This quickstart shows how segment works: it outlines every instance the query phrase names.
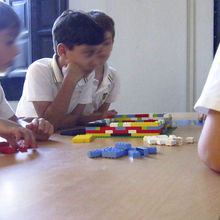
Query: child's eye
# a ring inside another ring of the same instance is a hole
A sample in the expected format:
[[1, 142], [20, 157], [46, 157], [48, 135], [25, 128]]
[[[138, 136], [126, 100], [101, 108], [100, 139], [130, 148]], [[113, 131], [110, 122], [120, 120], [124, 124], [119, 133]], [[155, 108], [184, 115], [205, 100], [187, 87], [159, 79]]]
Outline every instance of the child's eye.
[[12, 40], [10, 41], [9, 42], [8, 40], [7, 45], [10, 46], [14, 44], [14, 41]]
[[105, 44], [103, 45], [107, 46], [111, 44], [111, 42], [109, 41], [107, 41], [103, 43]]

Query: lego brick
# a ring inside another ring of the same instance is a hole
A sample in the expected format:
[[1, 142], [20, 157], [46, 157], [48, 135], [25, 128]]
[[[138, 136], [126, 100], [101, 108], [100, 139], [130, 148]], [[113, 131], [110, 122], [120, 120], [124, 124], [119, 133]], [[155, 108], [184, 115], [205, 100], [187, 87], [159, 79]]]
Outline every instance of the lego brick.
[[129, 150], [128, 153], [128, 155], [133, 158], [141, 158], [141, 153], [139, 151], [135, 150], [131, 149], [133, 150]]
[[149, 153], [148, 148], [146, 147], [136, 147], [136, 150], [140, 152], [142, 156], [147, 157], [148, 157]]
[[95, 137], [110, 137], [112, 135], [108, 133], [106, 133], [108, 134], [104, 133], [97, 133], [92, 135]]
[[90, 134], [86, 134], [84, 135], [78, 135], [72, 138], [72, 142], [75, 143], [88, 143], [92, 141], [94, 137], [92, 137], [94, 136]]
[[131, 136], [131, 134], [125, 133], [121, 134], [121, 133], [118, 134], [116, 133], [110, 135], [113, 136], [117, 137], [115, 136], [119, 137], [126, 136], [127, 137]]
[[186, 137], [185, 141], [186, 141], [187, 144], [191, 144], [194, 143], [194, 137]]
[[61, 130], [60, 133], [62, 135], [70, 136], [74, 136], [80, 134], [85, 134], [86, 133], [84, 128], [82, 129], [75, 129]]
[[116, 143], [115, 144], [115, 148], [121, 149], [125, 151], [126, 151], [126, 155], [128, 155], [128, 150], [132, 148], [132, 147], [131, 143], [123, 142], [118, 142]]
[[127, 154], [125, 150], [115, 148], [111, 147], [107, 147], [103, 149], [102, 153], [102, 157], [111, 158], [115, 159], [118, 158], [125, 156]]
[[91, 122], [87, 124], [86, 127], [102, 127], [107, 126], [107, 123], [105, 122]]
[[88, 157], [93, 158], [102, 157], [102, 151], [104, 150], [101, 149], [97, 149], [93, 151], [88, 151]]
[[157, 148], [155, 147], [147, 147], [149, 155], [150, 154], [156, 154], [157, 152]]

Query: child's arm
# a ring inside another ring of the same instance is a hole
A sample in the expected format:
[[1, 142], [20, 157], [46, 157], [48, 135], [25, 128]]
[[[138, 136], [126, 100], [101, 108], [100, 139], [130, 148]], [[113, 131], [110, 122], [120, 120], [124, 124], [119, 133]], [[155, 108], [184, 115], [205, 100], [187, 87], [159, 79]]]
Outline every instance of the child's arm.
[[99, 110], [89, 115], [81, 115], [80, 119], [79, 120], [79, 124], [83, 124], [84, 125], [88, 123], [89, 122], [95, 121], [97, 120], [101, 120], [105, 118], [110, 115], [114, 115], [118, 113], [117, 112], [116, 110], [110, 110], [110, 111], [108, 110], [110, 106], [111, 103], [106, 103], [106, 102], [98, 109]]
[[59, 129], [63, 129], [72, 128], [77, 125], [78, 125], [77, 122], [78, 124], [79, 118], [80, 118], [83, 111], [84, 111], [85, 105], [86, 104], [78, 104], [71, 113], [71, 114], [65, 116], [65, 117], [60, 124]]
[[84, 75], [80, 69], [74, 64], [69, 64], [68, 67], [68, 72], [66, 77], [65, 77], [61, 87], [58, 93], [53, 102], [41, 101], [32, 101], [38, 116], [46, 119], [51, 123], [52, 123], [55, 129], [59, 128], [66, 115], [73, 92], [78, 82]]
[[198, 145], [198, 149], [199, 157], [212, 169], [218, 172], [220, 172], [220, 112], [212, 110], [210, 110], [205, 121]]
[[36, 143], [35, 138], [31, 130], [21, 127], [20, 125], [12, 121], [3, 119], [1, 117], [0, 122], [0, 136], [1, 136], [7, 140], [13, 147], [17, 146], [17, 141], [18, 141], [23, 138], [24, 140], [25, 146], [30, 146], [30, 145], [34, 147], [36, 146]]
[[21, 126], [25, 128], [27, 128], [32, 131], [34, 135], [37, 140], [46, 140], [53, 134], [54, 130], [54, 128], [52, 124], [46, 120], [42, 118], [20, 118], [18, 119], [15, 115], [9, 119], [17, 123]]

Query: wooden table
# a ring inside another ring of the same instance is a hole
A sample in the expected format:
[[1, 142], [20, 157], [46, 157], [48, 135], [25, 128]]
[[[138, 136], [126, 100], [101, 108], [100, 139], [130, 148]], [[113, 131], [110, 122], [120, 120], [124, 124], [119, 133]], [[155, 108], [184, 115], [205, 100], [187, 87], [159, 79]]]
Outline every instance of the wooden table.
[[[87, 157], [88, 150], [113, 146], [115, 142], [122, 141], [131, 142], [133, 146], [143, 146], [142, 139], [124, 139], [116, 138], [96, 139], [90, 144], [71, 144], [71, 137], [55, 134], [50, 141], [42, 143], [36, 152], [20, 153], [13, 155], [0, 155], [0, 219], [27, 220], [67, 220], [85, 220], [89, 219], [102, 220], [148, 219], [153, 220], [217, 220], [220, 216], [220, 175], [208, 169], [198, 158], [196, 144], [186, 145], [178, 147], [158, 147], [159, 154], [146, 158], [130, 160], [128, 156], [120, 159], [91, 159]], [[177, 128], [173, 133], [183, 137], [194, 136], [197, 141], [202, 128], [198, 126], [186, 126]], [[181, 113], [175, 117], [181, 120]], [[183, 118], [188, 119], [186, 114]]]

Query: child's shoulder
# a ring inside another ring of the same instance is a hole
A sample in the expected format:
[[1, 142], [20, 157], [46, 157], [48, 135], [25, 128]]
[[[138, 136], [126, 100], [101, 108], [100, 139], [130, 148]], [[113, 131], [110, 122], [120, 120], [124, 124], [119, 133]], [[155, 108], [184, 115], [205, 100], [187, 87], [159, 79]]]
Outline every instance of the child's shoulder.
[[32, 63], [28, 68], [28, 71], [32, 71], [42, 69], [40, 70], [44, 69], [46, 71], [51, 68], [51, 66], [52, 58], [43, 58], [38, 60], [37, 60]]
[[118, 81], [119, 80], [117, 72], [117, 70], [111, 66], [106, 63], [105, 66], [105, 73], [106, 77], [110, 78], [111, 79], [113, 80], [111, 81]]

